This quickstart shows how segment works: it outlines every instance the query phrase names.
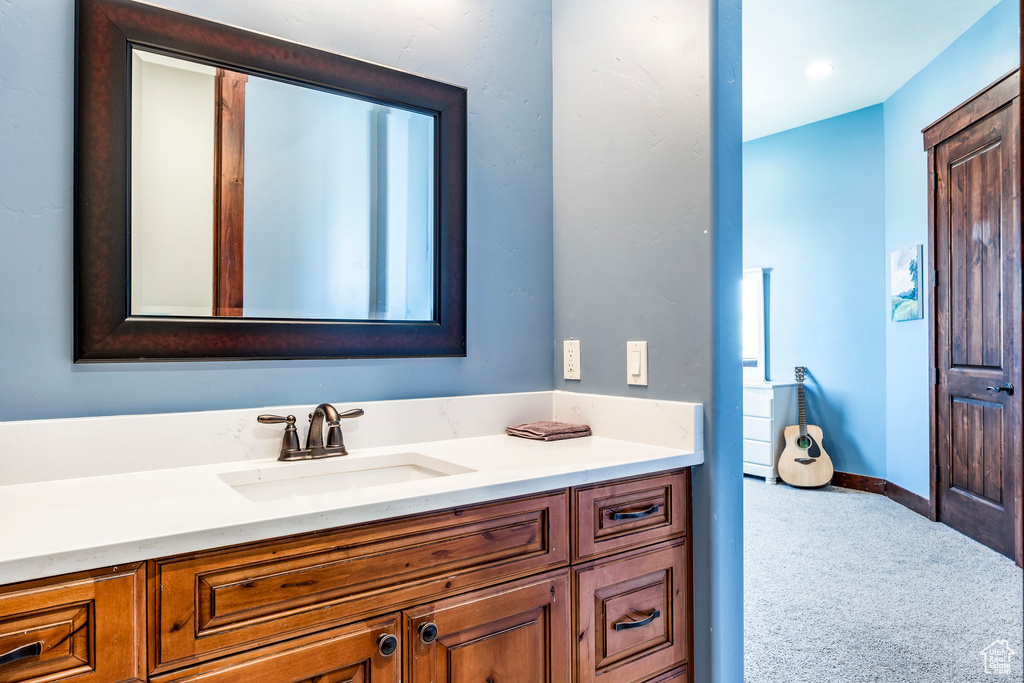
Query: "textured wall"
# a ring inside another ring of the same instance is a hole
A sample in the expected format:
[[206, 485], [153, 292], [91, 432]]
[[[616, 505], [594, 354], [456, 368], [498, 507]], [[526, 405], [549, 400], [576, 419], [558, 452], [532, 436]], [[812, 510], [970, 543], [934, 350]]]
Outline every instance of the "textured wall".
[[[886, 232], [884, 260], [887, 264], [890, 252], [912, 244], [927, 244], [927, 160], [921, 130], [1018, 65], [1020, 52], [1018, 0], [1003, 0], [884, 103], [885, 165], [885, 208]], [[887, 479], [922, 496], [929, 496], [929, 404], [928, 317], [923, 320], [886, 324], [886, 427]], [[888, 301], [888, 269], [886, 265], [886, 287], [880, 298], [880, 306]], [[924, 305], [930, 307], [930, 288], [925, 287]], [[932, 268], [926, 255], [923, 273], [930, 273]]]
[[468, 357], [463, 359], [399, 359], [330, 361], [72, 365], [72, 210], [74, 54], [74, 3], [70, 0], [0, 1], [0, 299], [0, 420], [205, 409], [296, 403], [551, 389], [552, 354], [551, 24], [549, 0], [455, 0], [415, 3], [392, 0], [257, 2], [250, 0], [160, 0], [158, 4], [465, 86], [469, 92], [469, 152]]
[[[553, 0], [555, 251], [555, 387], [565, 390], [706, 402], [706, 463], [694, 471], [695, 587], [697, 617], [695, 671], [698, 682], [742, 680], [742, 569], [739, 443], [739, 363], [738, 320], [728, 315], [715, 322], [713, 312], [737, 306], [740, 274], [739, 3], [734, 1], [672, 0]], [[649, 387], [627, 386], [625, 342], [629, 340], [649, 341]], [[562, 339], [581, 339], [581, 381], [562, 380]]]
[[[621, 2], [610, 0], [555, 0], [553, 7], [554, 48], [555, 292], [556, 389], [701, 401], [707, 396], [711, 362], [710, 319], [711, 205], [711, 166], [708, 9], [706, 0]], [[626, 344], [627, 340], [648, 340], [650, 387], [626, 386]], [[581, 339], [582, 382], [562, 380], [561, 340]]]
[[744, 267], [770, 267], [770, 369], [772, 381], [794, 381], [793, 366], [808, 366], [807, 390], [808, 421], [823, 428], [826, 448], [837, 470], [885, 478], [885, 341], [887, 313], [884, 294], [884, 157], [882, 105], [878, 105], [759, 139], [744, 144]]

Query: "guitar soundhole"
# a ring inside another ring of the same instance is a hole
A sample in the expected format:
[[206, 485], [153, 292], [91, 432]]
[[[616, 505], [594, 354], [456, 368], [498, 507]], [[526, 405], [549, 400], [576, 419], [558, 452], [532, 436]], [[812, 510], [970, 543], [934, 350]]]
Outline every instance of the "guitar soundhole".
[[812, 439], [808, 436], [801, 436], [797, 439], [796, 443], [799, 448], [806, 450], [810, 447], [812, 443]]

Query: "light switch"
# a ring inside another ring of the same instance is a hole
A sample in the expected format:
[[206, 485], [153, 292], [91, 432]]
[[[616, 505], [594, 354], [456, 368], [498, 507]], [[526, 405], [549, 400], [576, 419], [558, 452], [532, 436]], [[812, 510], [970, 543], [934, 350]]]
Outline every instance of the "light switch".
[[631, 341], [627, 343], [627, 384], [644, 386], [648, 386], [648, 366], [647, 345], [647, 341]]
[[634, 377], [639, 377], [641, 373], [641, 359], [640, 352], [636, 350], [632, 350], [630, 353], [630, 375]]

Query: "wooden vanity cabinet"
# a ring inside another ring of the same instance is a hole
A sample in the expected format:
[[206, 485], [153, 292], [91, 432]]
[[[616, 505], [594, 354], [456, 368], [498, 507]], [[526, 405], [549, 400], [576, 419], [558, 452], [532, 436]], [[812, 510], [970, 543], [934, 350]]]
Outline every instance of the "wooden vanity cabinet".
[[141, 564], [0, 587], [0, 656], [40, 642], [40, 653], [0, 668], [0, 683], [117, 683], [149, 680], [155, 683], [345, 683], [662, 683], [691, 681], [692, 622], [689, 470], [681, 470], [159, 559]]

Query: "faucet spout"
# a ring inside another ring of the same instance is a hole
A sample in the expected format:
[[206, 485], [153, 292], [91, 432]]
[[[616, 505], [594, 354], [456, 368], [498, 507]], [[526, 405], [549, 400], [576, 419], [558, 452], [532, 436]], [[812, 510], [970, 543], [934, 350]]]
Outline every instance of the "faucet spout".
[[[309, 416], [310, 426], [304, 451], [308, 453], [308, 458], [321, 458], [349, 454], [344, 444], [340, 422], [341, 418], [350, 418], [362, 416], [365, 412], [361, 409], [350, 409], [339, 414], [335, 407], [330, 404], [319, 404]], [[324, 426], [325, 422], [327, 427], [326, 444], [324, 437]]]
[[[307, 436], [305, 448], [313, 453], [324, 450], [323, 426], [325, 419], [332, 432], [335, 427], [340, 435], [340, 420], [338, 412], [331, 404], [319, 404], [309, 416], [310, 426]], [[344, 445], [340, 444], [330, 444], [332, 434], [328, 435], [328, 445]]]

